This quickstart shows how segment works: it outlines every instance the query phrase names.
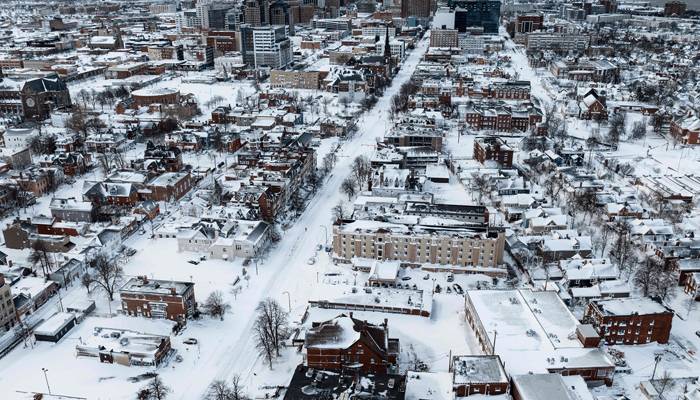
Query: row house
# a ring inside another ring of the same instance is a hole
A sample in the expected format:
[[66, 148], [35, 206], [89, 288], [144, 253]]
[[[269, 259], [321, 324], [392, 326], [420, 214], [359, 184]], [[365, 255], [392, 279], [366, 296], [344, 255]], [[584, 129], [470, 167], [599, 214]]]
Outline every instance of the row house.
[[481, 130], [484, 129], [504, 131], [526, 131], [532, 127], [536, 126], [542, 122], [542, 113], [535, 106], [523, 104], [518, 110], [504, 104], [474, 103], [470, 103], [467, 107], [465, 114], [465, 120], [470, 127]]

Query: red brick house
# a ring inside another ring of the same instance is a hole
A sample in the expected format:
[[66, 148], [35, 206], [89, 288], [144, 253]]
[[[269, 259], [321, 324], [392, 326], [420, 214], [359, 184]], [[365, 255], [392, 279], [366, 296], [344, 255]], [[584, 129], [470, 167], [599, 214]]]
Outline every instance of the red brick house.
[[579, 119], [589, 119], [598, 120], [607, 119], [608, 116], [606, 102], [605, 98], [597, 93], [596, 89], [591, 89], [584, 95], [579, 103]]
[[148, 200], [159, 201], [164, 201], [177, 200], [184, 196], [192, 187], [194, 184], [194, 180], [189, 173], [167, 172], [155, 178], [146, 184], [146, 186], [149, 192], [144, 194], [144, 198]]
[[170, 320], [181, 321], [192, 315], [196, 309], [194, 290], [194, 282], [184, 282], [157, 280], [152, 280], [144, 276], [130, 279], [120, 290], [122, 309], [128, 316], [144, 316], [150, 318], [166, 318]]
[[674, 313], [659, 302], [649, 298], [618, 298], [602, 300], [591, 301], [586, 309], [585, 318], [589, 320], [600, 335], [608, 344], [644, 344], [652, 342], [663, 344], [667, 343], [669, 339]]
[[700, 119], [695, 115], [672, 121], [670, 128], [670, 133], [680, 142], [684, 144], [700, 144]]
[[335, 318], [328, 321], [313, 324], [311, 329], [307, 332], [305, 340], [306, 356], [306, 366], [322, 370], [341, 371], [349, 367], [355, 367], [362, 373], [386, 374], [397, 365], [397, 359], [400, 348], [398, 339], [390, 339], [388, 335], [387, 319], [380, 325], [376, 325], [353, 318], [351, 312], [349, 316], [342, 314]]

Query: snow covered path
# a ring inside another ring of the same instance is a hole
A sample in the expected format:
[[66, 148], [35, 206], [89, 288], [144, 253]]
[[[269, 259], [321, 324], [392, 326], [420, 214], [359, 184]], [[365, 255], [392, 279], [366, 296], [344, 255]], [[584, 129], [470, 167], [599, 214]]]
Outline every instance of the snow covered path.
[[[244, 293], [245, 300], [234, 304], [233, 317], [237, 322], [232, 331], [227, 332], [226, 340], [218, 344], [219, 350], [208, 359], [199, 359], [188, 380], [187, 387], [180, 389], [184, 382], [176, 382], [173, 398], [180, 399], [202, 398], [210, 381], [206, 378], [227, 380], [235, 374], [239, 374], [244, 384], [250, 383], [253, 370], [261, 360], [255, 347], [253, 328], [255, 309], [259, 301], [267, 297], [275, 298], [284, 306], [290, 299], [293, 308], [305, 307], [317, 278], [317, 274], [322, 274], [329, 263], [328, 258], [320, 258], [316, 266], [309, 266], [306, 261], [315, 254], [317, 244], [323, 243], [326, 230], [330, 241], [332, 208], [339, 202], [342, 196], [339, 189], [342, 182], [350, 173], [352, 160], [362, 154], [366, 154], [376, 142], [376, 138], [384, 136], [391, 100], [403, 84], [409, 80], [427, 48], [428, 42], [425, 38], [408, 57], [391, 85], [372, 110], [362, 116], [358, 123], [358, 133], [343, 145], [333, 172], [293, 226], [283, 233], [283, 237], [260, 268], [260, 275], [251, 281], [251, 288]], [[250, 386], [246, 390], [255, 390]]]

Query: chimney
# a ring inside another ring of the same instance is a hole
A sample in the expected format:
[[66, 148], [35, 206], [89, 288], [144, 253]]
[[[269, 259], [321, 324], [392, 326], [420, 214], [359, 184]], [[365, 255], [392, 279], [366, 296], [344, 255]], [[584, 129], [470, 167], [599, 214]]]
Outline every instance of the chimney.
[[171, 295], [175, 296], [177, 294], [176, 289], [177, 288], [171, 287], [170, 289]]
[[144, 274], [141, 278], [142, 282], [145, 284], [149, 283], [148, 282], [148, 277], [145, 275]]

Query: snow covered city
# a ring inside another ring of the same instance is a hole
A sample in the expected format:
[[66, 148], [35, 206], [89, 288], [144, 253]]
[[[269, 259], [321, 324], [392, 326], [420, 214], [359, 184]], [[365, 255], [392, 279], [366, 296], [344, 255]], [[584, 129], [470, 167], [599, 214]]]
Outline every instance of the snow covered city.
[[0, 400], [700, 400], [700, 0], [7, 0], [0, 5]]

